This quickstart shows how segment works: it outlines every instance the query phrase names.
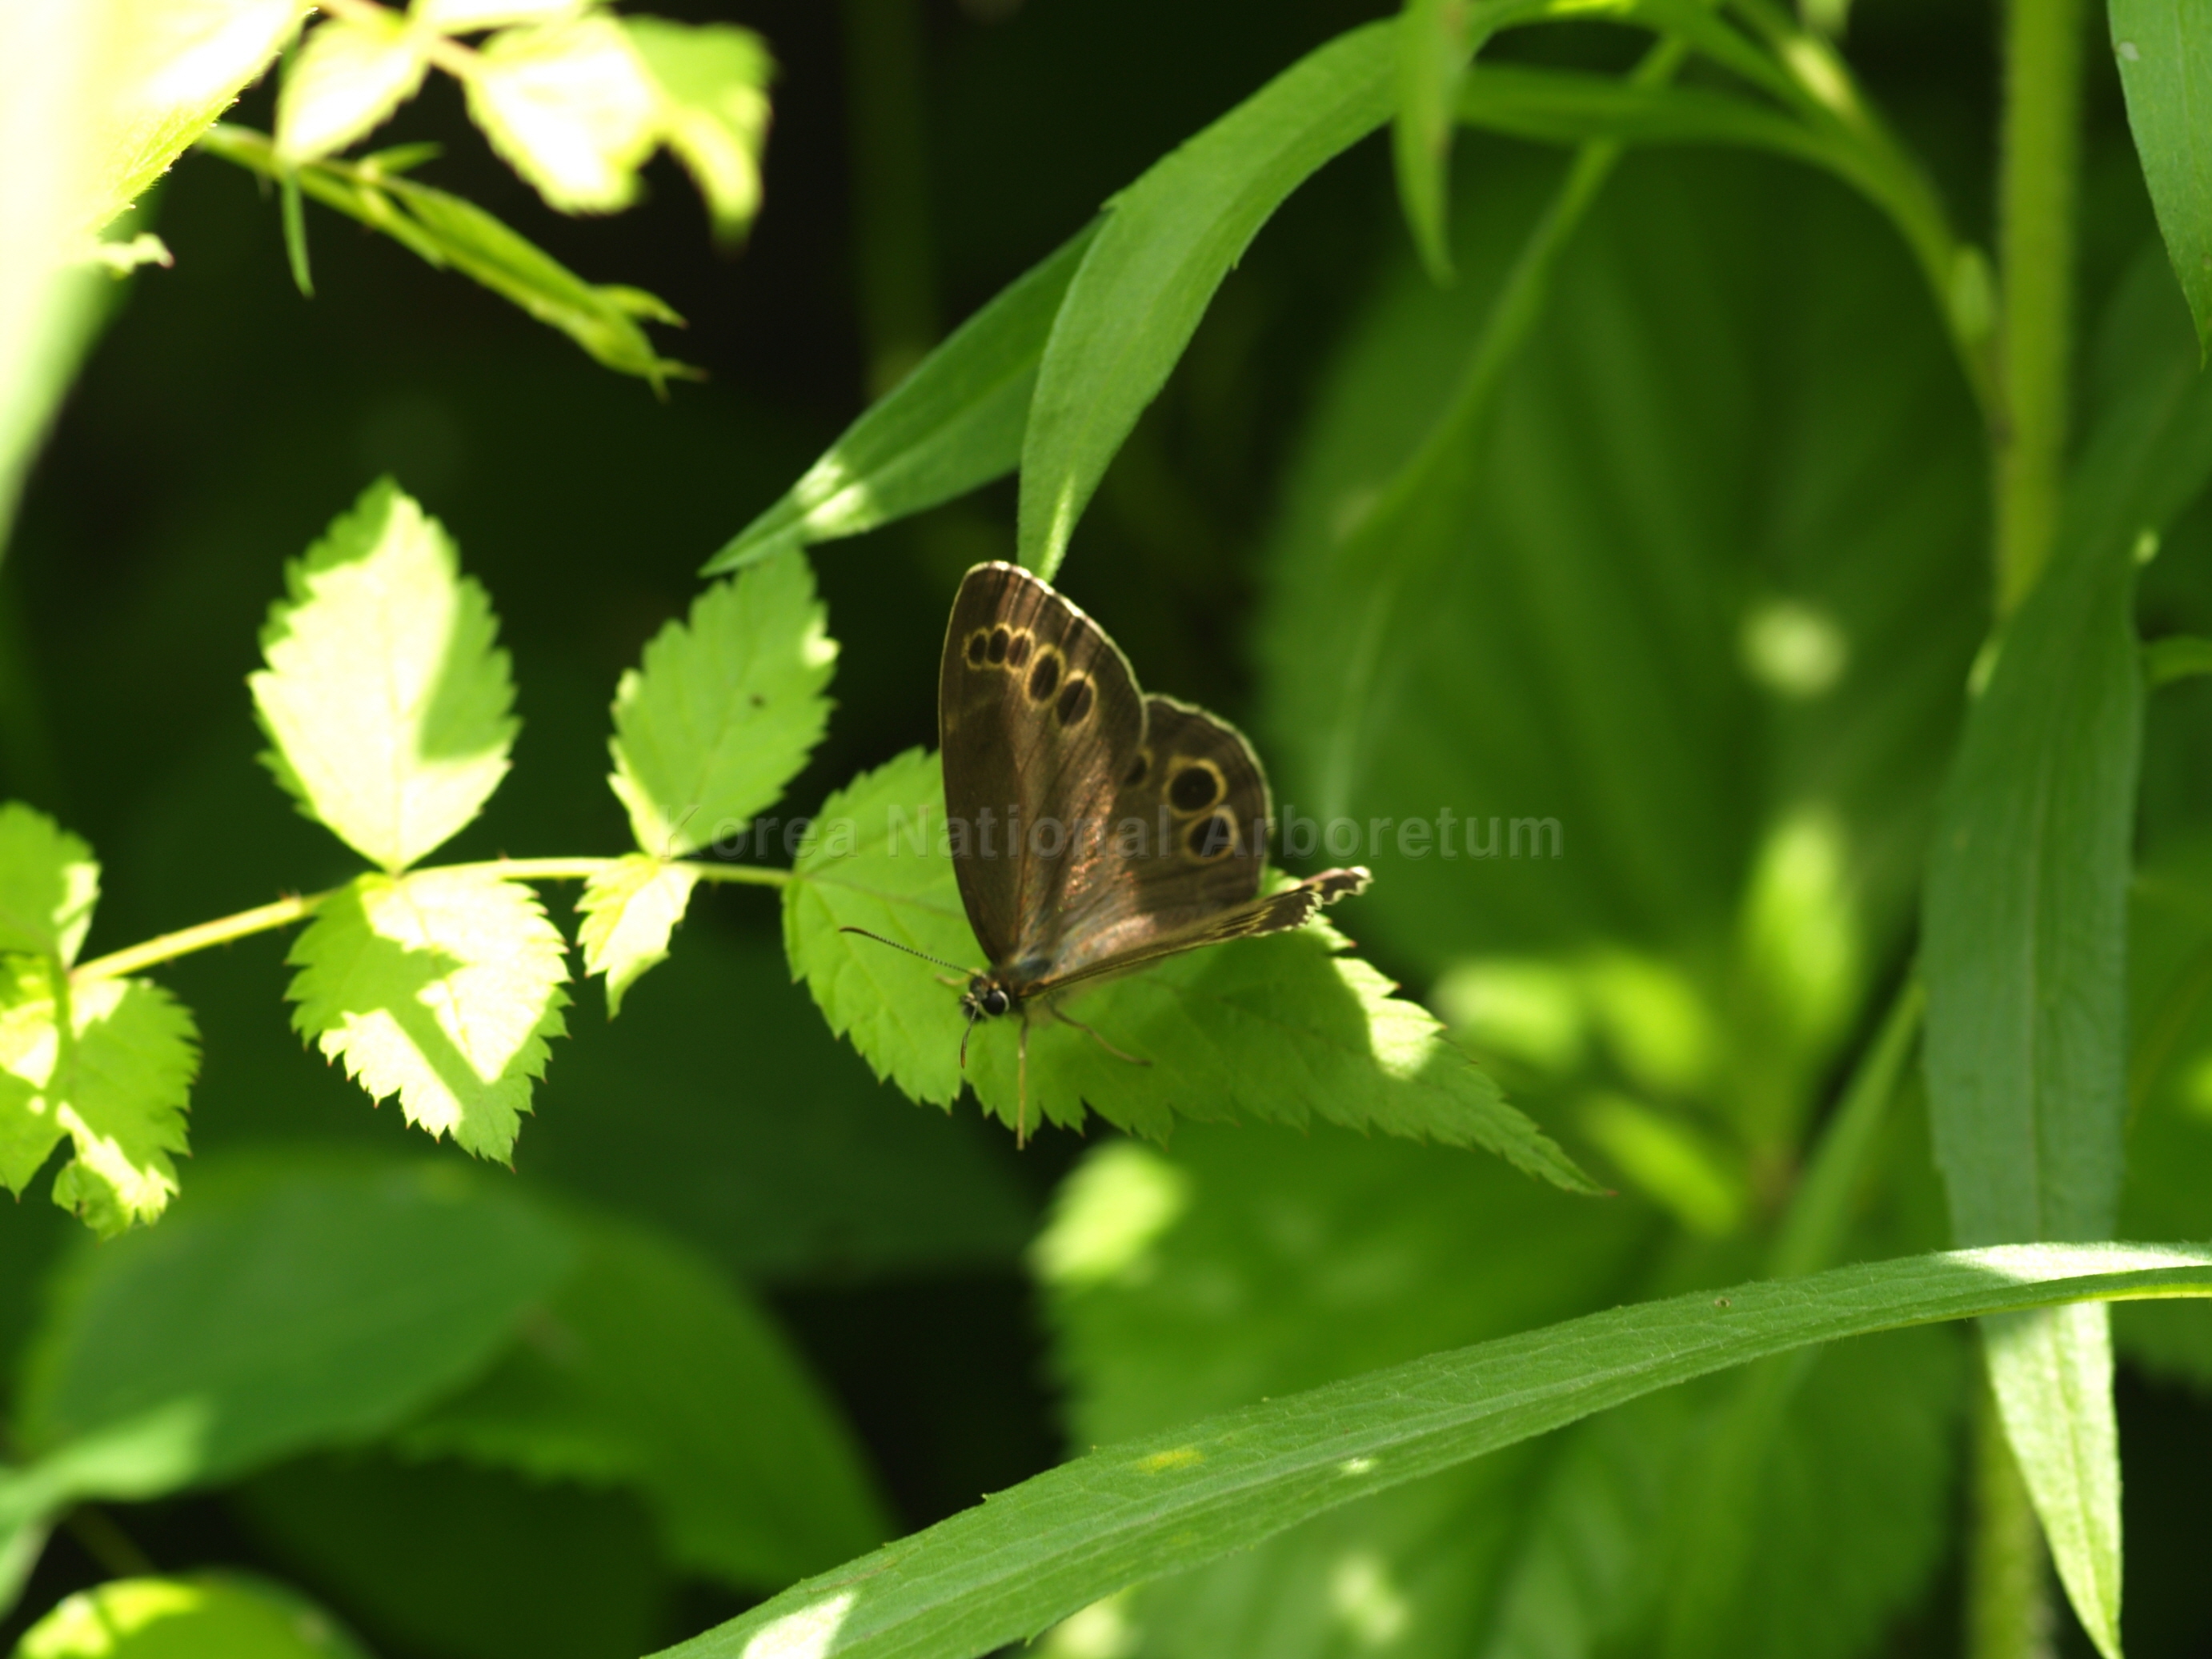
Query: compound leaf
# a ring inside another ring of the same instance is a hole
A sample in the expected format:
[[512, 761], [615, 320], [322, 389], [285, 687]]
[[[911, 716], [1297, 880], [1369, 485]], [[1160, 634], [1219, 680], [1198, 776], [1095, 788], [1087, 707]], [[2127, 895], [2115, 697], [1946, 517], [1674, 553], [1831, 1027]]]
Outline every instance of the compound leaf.
[[347, 18], [327, 20], [308, 34], [287, 76], [278, 98], [276, 140], [278, 155], [287, 166], [296, 167], [345, 149], [378, 126], [419, 89], [428, 68], [425, 38], [398, 16], [361, 21]]
[[495, 35], [480, 49], [477, 69], [466, 82], [470, 115], [497, 150], [550, 206], [569, 213], [608, 212], [628, 205], [637, 194], [637, 169], [655, 147], [660, 102], [653, 76], [621, 24], [604, 15], [586, 15], [546, 23], [520, 26]]
[[683, 917], [698, 875], [696, 867], [641, 854], [622, 857], [587, 879], [577, 908], [584, 917], [578, 933], [587, 973], [605, 975], [609, 1018], [617, 1017], [624, 993], [642, 974], [667, 957], [669, 936]]

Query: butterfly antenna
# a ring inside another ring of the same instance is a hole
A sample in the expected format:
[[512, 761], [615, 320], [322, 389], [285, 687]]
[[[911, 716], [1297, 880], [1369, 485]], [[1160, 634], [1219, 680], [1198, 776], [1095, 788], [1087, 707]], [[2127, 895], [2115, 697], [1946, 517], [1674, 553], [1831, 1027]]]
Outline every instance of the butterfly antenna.
[[961, 964], [941, 958], [911, 946], [854, 926], [842, 926], [838, 931], [844, 933], [858, 934], [935, 964], [964, 975], [972, 974], [973, 970], [963, 968]]

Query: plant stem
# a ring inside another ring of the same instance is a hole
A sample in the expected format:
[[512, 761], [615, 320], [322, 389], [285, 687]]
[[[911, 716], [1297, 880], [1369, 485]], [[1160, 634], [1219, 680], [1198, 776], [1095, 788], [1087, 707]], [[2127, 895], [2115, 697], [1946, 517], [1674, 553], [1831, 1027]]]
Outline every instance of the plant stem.
[[2005, 10], [2003, 108], [2001, 123], [1998, 193], [2000, 281], [1998, 412], [1993, 429], [1996, 596], [2000, 617], [2014, 611], [2041, 574], [2055, 540], [2060, 508], [2071, 377], [2075, 205], [2079, 160], [2082, 16], [2081, 0], [2010, 0]]
[[[125, 975], [210, 947], [288, 926], [307, 917], [343, 888], [309, 895], [295, 896], [160, 936], [80, 964], [70, 975], [75, 984]], [[614, 858], [586, 856], [497, 860], [435, 867], [450, 872], [479, 872], [516, 881], [587, 879], [618, 861]], [[690, 864], [702, 881], [781, 886], [795, 879], [792, 872], [775, 867], [701, 861]]]
[[2054, 1621], [2045, 1541], [2030, 1498], [2007, 1437], [1986, 1374], [1979, 1376], [1972, 1407], [1972, 1534], [1966, 1565], [1965, 1650], [1967, 1659], [2052, 1659]]

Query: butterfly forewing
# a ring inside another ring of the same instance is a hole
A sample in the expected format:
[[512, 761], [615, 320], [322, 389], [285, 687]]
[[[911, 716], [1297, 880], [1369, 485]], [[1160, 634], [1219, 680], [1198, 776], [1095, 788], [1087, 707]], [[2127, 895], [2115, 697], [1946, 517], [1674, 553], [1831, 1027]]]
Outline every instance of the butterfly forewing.
[[991, 562], [969, 570], [953, 604], [940, 672], [939, 712], [947, 813], [963, 902], [992, 969], [1014, 983], [1030, 983], [1049, 976], [1065, 929], [1059, 920], [1098, 889], [1103, 847], [1095, 827], [1111, 817], [1118, 789], [1145, 738], [1144, 707], [1128, 665], [1102, 629], [1048, 586], [1017, 566]]

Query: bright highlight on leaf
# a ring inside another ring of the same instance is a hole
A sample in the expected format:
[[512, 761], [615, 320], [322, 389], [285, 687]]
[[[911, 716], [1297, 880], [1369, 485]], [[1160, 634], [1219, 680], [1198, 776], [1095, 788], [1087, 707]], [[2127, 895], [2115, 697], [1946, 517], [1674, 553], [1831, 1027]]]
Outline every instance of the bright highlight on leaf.
[[773, 65], [765, 46], [754, 32], [727, 24], [688, 25], [651, 17], [624, 19], [629, 39], [647, 65], [659, 92], [661, 135], [690, 174], [708, 204], [717, 239], [727, 244], [740, 238], [757, 212], [761, 197], [759, 160], [770, 113], [766, 91]]
[[[1493, 1082], [1442, 1036], [1438, 1022], [1355, 956], [1332, 927], [1308, 928], [1188, 954], [1067, 999], [1072, 1012], [1142, 1065], [1110, 1055], [1093, 1038], [1038, 1012], [1030, 1022], [1027, 1086], [1029, 1119], [1080, 1127], [1087, 1108], [1121, 1127], [1164, 1139], [1177, 1116], [1304, 1124], [1316, 1117], [1355, 1127], [1486, 1148], [1559, 1185], [1588, 1192], [1595, 1186], [1527, 1117], [1506, 1104]], [[786, 948], [834, 1030], [850, 1037], [872, 1066], [917, 1100], [949, 1104], [967, 1081], [988, 1110], [1012, 1126], [1019, 1108], [1015, 1020], [979, 1026], [969, 1042], [965, 1079], [958, 1064], [963, 1016], [931, 965], [839, 928], [855, 925], [953, 963], [983, 966], [960, 903], [945, 836], [942, 785], [936, 757], [916, 750], [860, 778], [827, 804], [786, 891]]]
[[752, 815], [775, 801], [823, 734], [830, 704], [823, 694], [837, 656], [806, 559], [795, 552], [754, 568], [702, 593], [684, 622], [670, 621], [645, 648], [641, 668], [624, 673], [615, 697], [612, 788], [626, 806], [639, 848], [658, 857], [678, 857], [741, 830]]
[[520, 23], [551, 21], [581, 10], [592, 0], [415, 0], [409, 15], [416, 21], [445, 33], [458, 33]]
[[368, 1659], [368, 1656], [329, 1615], [289, 1590], [258, 1580], [228, 1574], [171, 1577], [139, 1577], [111, 1581], [66, 1598], [26, 1632], [15, 1651], [16, 1659]]
[[637, 191], [636, 169], [655, 147], [659, 101], [651, 74], [619, 23], [605, 15], [587, 15], [561, 21], [508, 30], [486, 42], [466, 86], [471, 115], [501, 155], [557, 210], [605, 213], [628, 205]]
[[343, 149], [377, 127], [418, 89], [428, 70], [424, 37], [399, 20], [362, 21], [348, 18], [326, 21], [308, 33], [279, 94], [276, 137], [280, 158], [294, 167]]
[[105, 978], [72, 986], [64, 1000], [57, 965], [21, 957], [11, 958], [0, 1002], [0, 1182], [19, 1194], [64, 1135], [71, 1140], [75, 1155], [54, 1179], [53, 1200], [105, 1237], [157, 1218], [178, 1189], [172, 1156], [186, 1149], [183, 1115], [198, 1063], [197, 1037], [189, 1013], [159, 988], [143, 981]]
[[481, 870], [459, 866], [401, 877], [365, 876], [325, 902], [295, 943], [287, 961], [300, 969], [289, 988], [295, 1027], [380, 1101], [396, 1094], [407, 1121], [478, 1156], [506, 1161], [548, 1056], [548, 1039], [565, 1033], [564, 944], [530, 889]]
[[645, 854], [625, 856], [588, 878], [578, 907], [585, 917], [579, 931], [586, 973], [605, 975], [609, 1018], [616, 1018], [627, 989], [648, 969], [666, 958], [670, 934], [682, 919], [698, 873], [694, 866], [665, 861]]
[[13, 801], [0, 805], [0, 953], [39, 955], [52, 958], [65, 968], [75, 963], [99, 894], [100, 870], [87, 844], [29, 806]]
[[305, 811], [381, 868], [396, 872], [435, 848], [472, 819], [504, 775], [515, 730], [507, 656], [495, 647], [496, 623], [482, 587], [459, 574], [456, 550], [441, 526], [387, 478], [372, 485], [286, 573], [289, 598], [273, 607], [261, 639], [268, 667], [249, 678], [260, 722], [276, 746], [267, 763]]

